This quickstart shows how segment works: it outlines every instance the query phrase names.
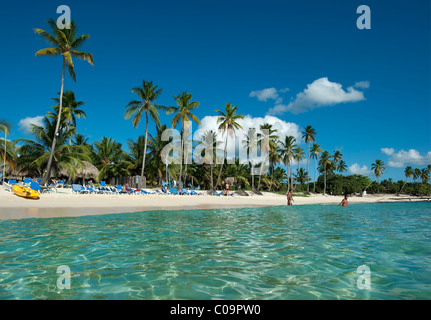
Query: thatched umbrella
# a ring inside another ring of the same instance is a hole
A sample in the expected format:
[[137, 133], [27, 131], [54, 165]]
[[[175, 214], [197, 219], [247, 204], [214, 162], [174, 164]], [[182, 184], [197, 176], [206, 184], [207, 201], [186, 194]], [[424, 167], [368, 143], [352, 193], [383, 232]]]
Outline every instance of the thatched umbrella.
[[[100, 171], [92, 164], [86, 161], [81, 161], [83, 162], [83, 166], [82, 168], [78, 168], [76, 173], [75, 178], [82, 178], [84, 184], [84, 179], [88, 179], [93, 178], [91, 179], [97, 180], [100, 173]], [[61, 176], [65, 176], [69, 177], [71, 176], [69, 172], [67, 172], [64, 168], [60, 170], [59, 175]]]

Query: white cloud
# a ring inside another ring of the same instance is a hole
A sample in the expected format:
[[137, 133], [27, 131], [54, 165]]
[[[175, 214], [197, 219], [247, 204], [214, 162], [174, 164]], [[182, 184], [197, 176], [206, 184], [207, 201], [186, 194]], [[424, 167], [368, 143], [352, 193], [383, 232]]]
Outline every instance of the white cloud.
[[288, 89], [290, 88], [285, 88], [278, 90], [277, 89], [272, 87], [273, 88], [268, 88], [261, 90], [252, 91], [249, 95], [251, 97], [256, 97], [259, 101], [263, 101], [266, 102], [271, 99], [277, 101], [274, 103], [278, 104], [282, 104], [283, 98], [279, 96], [279, 93], [285, 93], [290, 90]]
[[366, 165], [363, 165], [362, 167], [358, 164], [356, 163], [348, 167], [350, 174], [355, 174], [368, 175], [372, 174], [371, 169], [370, 171]]
[[277, 100], [279, 97], [277, 89], [273, 88], [265, 88], [267, 89], [252, 91], [249, 96], [252, 97], [257, 97], [258, 100], [266, 102], [269, 99]]
[[395, 153], [395, 149], [391, 148], [390, 149], [394, 150], [390, 155], [383, 150], [388, 148], [382, 148], [382, 152], [391, 156], [388, 162], [388, 167], [401, 168], [407, 164], [416, 165], [426, 165], [431, 164], [431, 150], [425, 156], [421, 155], [416, 149], [411, 149], [407, 151], [401, 150]]
[[392, 155], [395, 151], [395, 149], [393, 148], [381, 148], [382, 153], [389, 155]]
[[329, 81], [327, 77], [323, 77], [307, 85], [307, 87], [304, 91], [297, 94], [295, 99], [287, 105], [283, 104], [277, 104], [267, 112], [272, 115], [282, 114], [288, 112], [295, 114], [306, 112], [315, 108], [334, 105], [341, 103], [356, 102], [365, 100], [363, 92], [357, 90], [352, 87], [348, 87], [346, 92], [343, 88], [341, 84]]
[[40, 126], [44, 123], [42, 121], [44, 117], [45, 116], [37, 116], [35, 117], [27, 117], [23, 119], [20, 120], [18, 124], [20, 130], [27, 134], [31, 133], [32, 125], [32, 124]]
[[368, 81], [358, 81], [360, 82], [356, 82], [354, 86], [356, 88], [364, 89], [368, 89], [370, 86], [370, 82]]
[[[294, 123], [284, 121], [276, 117], [268, 115], [264, 117], [253, 117], [248, 115], [237, 121], [244, 130], [236, 130], [235, 138], [229, 137], [227, 152], [228, 158], [233, 158], [235, 155], [235, 139], [240, 152], [244, 152], [242, 141], [250, 128], [256, 128], [258, 133], [261, 124], [268, 123], [273, 125], [273, 129], [277, 129], [277, 134], [281, 140], [284, 140], [285, 136], [292, 136], [296, 138], [298, 143], [300, 143], [301, 137], [300, 126]], [[218, 132], [219, 124], [217, 124], [217, 120], [218, 116], [207, 116], [201, 119], [201, 123], [194, 135], [195, 140], [198, 140], [199, 135], [203, 134], [206, 130], [211, 130]], [[224, 142], [226, 138], [226, 133], [223, 137], [221, 131], [218, 134], [218, 139]], [[221, 142], [219, 148], [223, 149], [225, 144]]]

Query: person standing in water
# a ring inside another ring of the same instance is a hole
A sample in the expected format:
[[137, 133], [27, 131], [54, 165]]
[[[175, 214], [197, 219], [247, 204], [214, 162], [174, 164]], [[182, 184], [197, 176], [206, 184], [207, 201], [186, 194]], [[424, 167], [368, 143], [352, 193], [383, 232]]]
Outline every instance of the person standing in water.
[[287, 205], [293, 205], [293, 191], [291, 188], [290, 191], [288, 191], [286, 195], [287, 197]]
[[344, 199], [339, 203], [339, 207], [341, 204], [341, 206], [346, 207], [348, 206], [348, 202], [347, 198], [348, 200], [348, 196], [347, 193], [344, 197]]

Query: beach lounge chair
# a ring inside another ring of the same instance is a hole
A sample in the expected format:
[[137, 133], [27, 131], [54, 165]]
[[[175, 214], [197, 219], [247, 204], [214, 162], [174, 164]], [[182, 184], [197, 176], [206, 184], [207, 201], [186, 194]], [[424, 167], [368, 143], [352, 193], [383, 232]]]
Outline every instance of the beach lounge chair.
[[32, 181], [32, 179], [30, 178], [25, 178], [23, 181], [24, 184], [26, 185], [30, 185], [30, 184]]
[[156, 192], [149, 192], [145, 190], [140, 190], [140, 194], [146, 194], [144, 195], [151, 194], [156, 194]]
[[8, 182], [4, 182], [3, 185], [3, 186], [5, 190], [11, 192], [11, 188], [12, 190], [13, 185], [17, 183], [17, 181], [13, 179], [9, 180]]
[[182, 190], [181, 188], [180, 194], [187, 195], [191, 195], [191, 192], [188, 190], [184, 188]]
[[82, 186], [78, 184], [72, 184], [72, 192], [82, 194], [88, 194], [89, 192]]
[[176, 195], [178, 195], [179, 194], [177, 189], [175, 188], [170, 188], [170, 190], [171, 194]]
[[30, 188], [36, 191], [39, 191], [40, 193], [53, 192], [55, 191], [56, 193], [56, 190], [48, 187], [41, 187], [39, 183], [37, 182], [33, 182], [33, 180], [30, 184]]
[[190, 191], [191, 195], [204, 195], [201, 193], [199, 193], [194, 190], [192, 190]]
[[121, 185], [117, 185], [116, 187], [118, 191], [119, 194], [128, 194], [128, 193], [127, 191], [123, 191], [123, 187]]
[[219, 196], [223, 195], [222, 192], [219, 193], [215, 191], [211, 193], [213, 194], [211, 195]]

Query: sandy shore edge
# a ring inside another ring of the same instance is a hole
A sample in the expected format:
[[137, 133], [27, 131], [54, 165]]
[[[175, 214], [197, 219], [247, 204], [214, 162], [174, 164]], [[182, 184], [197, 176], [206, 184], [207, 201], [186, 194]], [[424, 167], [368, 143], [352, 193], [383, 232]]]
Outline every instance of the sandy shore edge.
[[[0, 186], [0, 220], [34, 218], [73, 217], [91, 215], [97, 215], [160, 210], [183, 210], [225, 208], [241, 208], [266, 207], [286, 205], [286, 196], [265, 192], [260, 196], [256, 195], [246, 196], [223, 197], [204, 195], [200, 196], [158, 195], [101, 195], [97, 194], [83, 195], [72, 194], [70, 189], [59, 189], [57, 193], [44, 194], [37, 200], [24, 199], [4, 190]], [[368, 195], [364, 197], [357, 197], [353, 196], [349, 198], [349, 204], [362, 203], [395, 202], [409, 201], [413, 202], [420, 201], [429, 201], [430, 198], [390, 195]], [[308, 197], [294, 197], [295, 205], [322, 204], [337, 205], [343, 197], [317, 194], [313, 194]]]

